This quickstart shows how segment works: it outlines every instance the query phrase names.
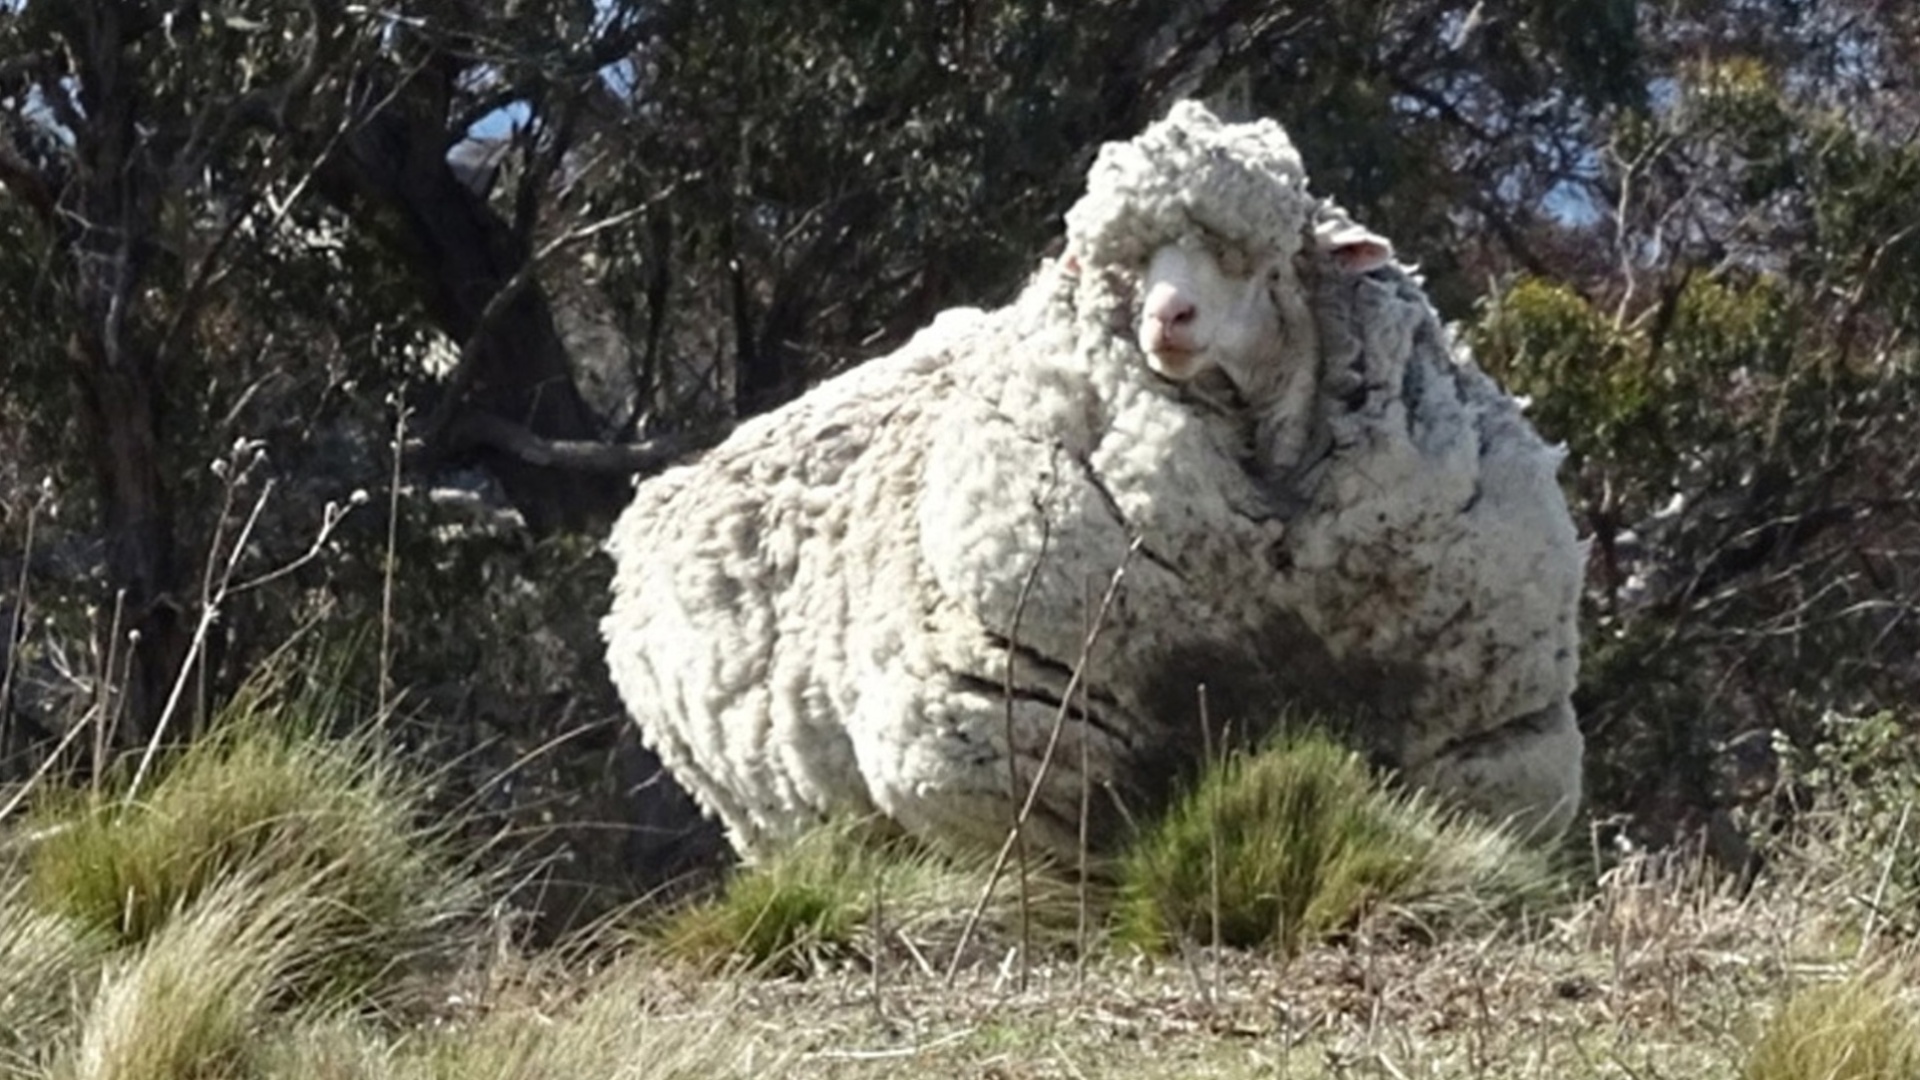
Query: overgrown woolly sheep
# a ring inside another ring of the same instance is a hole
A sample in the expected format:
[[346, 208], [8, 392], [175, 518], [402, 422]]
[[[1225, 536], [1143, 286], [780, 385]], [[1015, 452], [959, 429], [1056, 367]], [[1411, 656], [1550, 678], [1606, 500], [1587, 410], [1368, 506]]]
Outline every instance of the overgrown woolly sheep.
[[[1320, 498], [1293, 506], [1271, 479], [1300, 471], [1310, 429], [1325, 424], [1334, 453], [1312, 464], [1329, 491], [1366, 470], [1365, 455], [1338, 441], [1356, 426], [1314, 416], [1339, 399], [1315, 393], [1328, 309], [1339, 310], [1340, 282], [1363, 283], [1341, 244], [1313, 241], [1328, 212], [1308, 196], [1301, 162], [1277, 124], [1227, 125], [1188, 103], [1132, 141], [1105, 146], [1068, 221], [1065, 255], [1044, 265], [1009, 308], [945, 316], [898, 352], [834, 379], [782, 410], [751, 420], [703, 459], [643, 484], [607, 543], [617, 562], [613, 606], [602, 625], [612, 677], [648, 741], [750, 857], [767, 851], [831, 812], [880, 812], [913, 832], [944, 840], [993, 842], [1005, 833], [1016, 797], [1046, 770], [1029, 835], [1060, 853], [1074, 850], [1086, 791], [1096, 847], [1120, 838], [1122, 820], [1149, 811], [1200, 741], [1193, 717], [1198, 685], [1209, 686], [1216, 713], [1248, 728], [1269, 721], [1288, 699], [1320, 695], [1336, 706], [1394, 654], [1315, 606], [1345, 595], [1300, 579], [1342, 533], [1340, 505]], [[1181, 262], [1169, 252], [1206, 253], [1211, 278], [1185, 317], [1153, 300], [1147, 274]], [[1375, 739], [1387, 760], [1421, 766], [1429, 743], [1394, 732]], [[1238, 296], [1226, 323], [1215, 323], [1219, 291]], [[1414, 732], [1401, 702], [1375, 711]], [[1124, 579], [1108, 609], [1098, 599], [1123, 565]], [[1424, 673], [1414, 664], [1405, 698], [1423, 693]], [[1333, 523], [1304, 526], [1299, 505]], [[1317, 285], [1308, 288], [1294, 268], [1303, 259]]]

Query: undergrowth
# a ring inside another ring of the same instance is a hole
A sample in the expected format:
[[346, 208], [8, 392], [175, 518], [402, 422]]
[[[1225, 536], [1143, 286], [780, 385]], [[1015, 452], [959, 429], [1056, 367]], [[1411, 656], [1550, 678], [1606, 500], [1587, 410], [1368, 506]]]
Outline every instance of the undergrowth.
[[[880, 829], [867, 820], [827, 822], [764, 863], [737, 872], [718, 895], [691, 902], [663, 916], [647, 935], [657, 955], [715, 970], [738, 967], [765, 973], [803, 974], [830, 963], [871, 960], [875, 950], [906, 940], [922, 954], [961, 946], [977, 907], [991, 937], [1005, 936], [1019, 924], [1020, 882], [1011, 870], [996, 875], [989, 857], [938, 850]], [[1048, 867], [1033, 867], [1025, 880], [1027, 914], [1046, 945], [1060, 945], [1076, 927], [1078, 892]]]
[[[1857, 899], [1888, 878], [1885, 844], [1902, 836], [1898, 792], [1837, 768], [1820, 784], [1831, 805], [1886, 805], [1871, 829], [1837, 830], [1835, 813], [1806, 814], [1802, 844], [1782, 844], [1767, 877], [1743, 889], [1675, 856], [1637, 855], [1601, 873], [1583, 898], [1567, 895], [1571, 870], [1510, 836], [1385, 785], [1344, 747], [1304, 733], [1223, 762], [1117, 865], [1118, 879], [1084, 888], [1056, 868], [927, 849], [869, 822], [834, 822], [732, 879], [720, 893], [557, 951], [533, 952], [475, 913], [496, 884], [450, 854], [444, 825], [422, 825], [424, 781], [411, 775], [375, 730], [337, 738], [331, 709], [282, 686], [266, 686], [200, 742], [172, 757], [137, 794], [115, 785], [41, 798], [31, 818], [0, 829], [0, 1080], [419, 1080], [546, 1077], [1269, 1076], [1687, 1075], [1749, 1080], [1863, 1080], [1920, 1075], [1920, 1029], [1897, 973], [1911, 970], [1907, 921], [1885, 915], [1864, 932]], [[1168, 946], [1213, 942], [1207, 973], [1161, 959]]]
[[35, 838], [26, 857], [24, 894], [38, 912], [59, 917], [120, 948], [139, 947], [196, 910], [202, 898], [241, 878], [265, 896], [298, 894], [304, 904], [300, 922], [323, 946], [301, 966], [310, 990], [355, 997], [386, 985], [387, 976], [442, 949], [456, 927], [471, 920], [483, 897], [480, 877], [457, 869], [447, 830], [424, 818], [427, 784], [402, 768], [371, 728], [339, 738], [329, 733], [334, 719], [321, 701], [310, 694], [282, 695], [273, 683], [263, 683], [228, 706], [211, 732], [172, 757], [143, 791], [121, 785], [46, 797], [27, 823], [27, 832]]
[[1744, 1065], [1743, 1080], [1909, 1080], [1920, 1075], [1920, 1019], [1911, 1003], [1902, 998], [1902, 980], [1884, 974], [1858, 975], [1841, 982], [1805, 989], [1789, 999], [1763, 1030]]

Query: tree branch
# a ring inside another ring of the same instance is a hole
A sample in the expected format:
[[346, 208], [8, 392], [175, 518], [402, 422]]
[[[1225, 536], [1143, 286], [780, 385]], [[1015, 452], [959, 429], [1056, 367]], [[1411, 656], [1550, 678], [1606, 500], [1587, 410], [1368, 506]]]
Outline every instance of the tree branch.
[[[458, 417], [443, 436], [449, 448], [455, 450], [483, 447], [503, 452], [533, 466], [588, 473], [653, 475], [688, 455], [717, 444], [727, 433], [727, 427], [661, 436], [638, 443], [622, 444], [542, 438], [520, 425], [489, 414], [474, 412]], [[426, 457], [443, 447], [428, 448], [423, 440], [410, 443], [409, 453]]]

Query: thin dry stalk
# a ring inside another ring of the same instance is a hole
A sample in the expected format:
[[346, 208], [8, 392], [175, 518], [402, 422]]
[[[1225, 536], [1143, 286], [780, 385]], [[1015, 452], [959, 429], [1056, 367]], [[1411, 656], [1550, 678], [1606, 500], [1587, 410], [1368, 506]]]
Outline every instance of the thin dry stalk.
[[384, 718], [388, 715], [391, 692], [391, 647], [393, 590], [397, 558], [397, 525], [401, 470], [408, 412], [402, 401], [397, 409], [389, 486], [387, 533], [383, 564], [378, 683], [378, 715]]
[[[1047, 555], [1050, 538], [1050, 518], [1041, 518], [1041, 538], [1039, 547], [1020, 588], [1012, 617], [1003, 673], [1003, 696], [1005, 739], [1010, 793], [1019, 791], [1014, 714], [1014, 667], [1019, 645], [1019, 633], [1025, 609], [1034, 583]], [[1024, 831], [1024, 817], [1010, 804], [1012, 815], [1010, 828], [1018, 869], [1018, 903], [1020, 927], [1021, 959], [1018, 988], [1024, 993], [1027, 988], [1029, 958], [1031, 950], [1031, 917], [1029, 867]]]
[[872, 875], [871, 886], [872, 891], [868, 925], [871, 941], [870, 980], [870, 991], [876, 1021], [885, 1023], [883, 957], [885, 941], [883, 923], [883, 886], [885, 873]]
[[1083, 640], [1082, 648], [1055, 714], [1041, 761], [1007, 839], [999, 850], [986, 883], [962, 930], [947, 971], [946, 983], [950, 987], [956, 978], [962, 957], [1011, 856], [1016, 838], [1037, 802], [1039, 792], [1050, 770], [1074, 695], [1080, 690], [1093, 650], [1104, 627], [1132, 558], [1143, 543], [1137, 536], [1130, 544], [1113, 573], [1095, 616], [1092, 629]]
[[[220, 574], [218, 585], [203, 592], [201, 611], [186, 655], [174, 680], [167, 701], [146, 744], [126, 797], [133, 801], [145, 779], [193, 674], [202, 668], [208, 634], [223, 608], [232, 597], [259, 587], [295, 571], [320, 555], [330, 537], [349, 511], [329, 502], [314, 541], [305, 553], [257, 577], [235, 582], [250, 540], [277, 486], [273, 478], [265, 481], [246, 520], [233, 542]], [[218, 546], [224, 527], [216, 528], [214, 547], [209, 556], [207, 581], [212, 583], [212, 567], [218, 560]], [[224, 523], [231, 498], [220, 516]], [[236, 475], [229, 488], [240, 482]], [[246, 466], [237, 466], [236, 474]]]
[[0, 731], [4, 731], [8, 722], [12, 687], [27, 607], [30, 577], [29, 573], [34, 547], [36, 521], [44, 494], [29, 507], [25, 522], [20, 572], [16, 589], [14, 611], [7, 627], [7, 644], [4, 673], [0, 675]]
[[[166, 702], [143, 751], [126, 796], [129, 803], [136, 798], [183, 696], [189, 679], [204, 652], [206, 639], [234, 573], [275, 485], [272, 479], [265, 482], [253, 508], [230, 550], [218, 594], [205, 600], [186, 655], [175, 677]], [[220, 524], [216, 526], [215, 541], [217, 546], [231, 500], [220, 516]], [[217, 558], [217, 550], [209, 561], [208, 576], [212, 575], [212, 565]]]
[[1879, 930], [1886, 892], [1889, 886], [1892, 869], [1897, 856], [1904, 851], [1904, 839], [1913, 805], [1910, 799], [1903, 802], [1895, 834], [1888, 846], [1874, 892], [1867, 906], [1866, 916], [1856, 959], [1863, 962], [1873, 945]]
[[95, 701], [90, 710], [97, 715], [90, 773], [93, 794], [97, 796], [106, 770], [108, 751], [117, 735], [124, 696], [116, 693], [115, 687], [124, 684], [125, 672], [116, 675], [115, 667], [124, 615], [125, 590], [116, 590], [114, 612], [108, 628], [104, 661], [100, 669], [103, 675], [97, 689]]
[[[1220, 981], [1220, 959], [1222, 947], [1220, 873], [1221, 826], [1219, 801], [1215, 800], [1209, 811], [1208, 832], [1209, 910], [1211, 957], [1210, 984], [1207, 988], [1207, 997], [1210, 1004], [1217, 1001]], [[1202, 730], [1204, 768], [1210, 771], [1221, 766], [1215, 756], [1206, 686], [1202, 684], [1196, 687], [1199, 722]]]
[[[1091, 784], [1088, 739], [1081, 738], [1078, 764], [1080, 783], [1076, 846], [1077, 861], [1075, 950], [1076, 956], [1076, 990], [1084, 987], [1087, 972], [1090, 920], [1089, 887], [1089, 831]], [[1093, 608], [1092, 580], [1083, 578], [1083, 635], [1091, 635], [1090, 614]], [[1083, 717], [1089, 714], [1089, 690], [1084, 682], [1081, 688], [1081, 713]]]
[[61, 760], [67, 749], [78, 736], [90, 728], [92, 714], [88, 713], [71, 726], [54, 747], [39, 764], [27, 780], [0, 809], [0, 822], [6, 821], [28, 797], [57, 762]]

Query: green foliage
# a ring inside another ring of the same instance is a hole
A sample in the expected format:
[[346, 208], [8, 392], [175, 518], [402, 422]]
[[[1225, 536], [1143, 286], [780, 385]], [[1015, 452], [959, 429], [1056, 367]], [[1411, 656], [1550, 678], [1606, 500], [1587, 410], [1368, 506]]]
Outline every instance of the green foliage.
[[1134, 844], [1121, 865], [1116, 934], [1120, 939], [1158, 950], [1179, 941], [1213, 942], [1240, 948], [1272, 949], [1287, 954], [1356, 924], [1376, 910], [1416, 911], [1431, 924], [1466, 922], [1521, 901], [1539, 902], [1553, 893], [1553, 878], [1542, 855], [1487, 826], [1449, 817], [1422, 800], [1386, 790], [1354, 753], [1322, 734], [1285, 735], [1257, 753], [1236, 755], [1221, 763]]
[[1857, 716], [1828, 711], [1821, 719], [1811, 747], [1793, 754], [1788, 763], [1800, 800], [1807, 805], [1811, 821], [1799, 831], [1805, 836], [1817, 835], [1816, 856], [1826, 877], [1843, 883], [1850, 894], [1864, 898], [1866, 916], [1876, 932], [1910, 939], [1920, 934], [1920, 729], [1909, 710], [1884, 710]]
[[1569, 286], [1530, 277], [1518, 281], [1491, 300], [1481, 320], [1472, 327], [1471, 343], [1477, 357], [1513, 391], [1535, 398], [1534, 421], [1554, 437], [1576, 439], [1575, 452], [1630, 455], [1624, 444], [1643, 432], [1655, 389], [1645, 364], [1615, 327]]
[[114, 788], [51, 801], [32, 823], [41, 836], [27, 862], [28, 895], [39, 910], [57, 914], [124, 947], [141, 945], [195, 910], [203, 898], [233, 880], [256, 882], [261, 890], [296, 890], [315, 902], [302, 915], [329, 944], [309, 973], [330, 991], [355, 996], [445, 939], [454, 920], [471, 911], [479, 896], [475, 883], [454, 874], [442, 832], [420, 824], [425, 788], [404, 772], [372, 731], [336, 740], [326, 734], [330, 718], [318, 700], [277, 701], [272, 686], [260, 684], [229, 707], [218, 730], [181, 751], [148, 786], [136, 793]]
[[1676, 285], [1654, 328], [1627, 327], [1604, 315], [1570, 285], [1524, 277], [1491, 299], [1468, 337], [1478, 359], [1514, 391], [1534, 398], [1533, 419], [1549, 437], [1566, 440], [1572, 453], [1570, 480], [1579, 485], [1608, 485], [1630, 514], [1648, 514], [1671, 493], [1678, 471], [1700, 446], [1770, 449], [1781, 401], [1793, 385], [1800, 363], [1796, 351], [1801, 342], [1786, 291], [1771, 277], [1688, 275]]
[[1903, 979], [1884, 976], [1854, 976], [1843, 982], [1804, 990], [1793, 996], [1769, 1022], [1749, 1052], [1740, 1075], [1743, 1080], [1905, 1080], [1920, 1074], [1920, 1018], [1903, 996]]

